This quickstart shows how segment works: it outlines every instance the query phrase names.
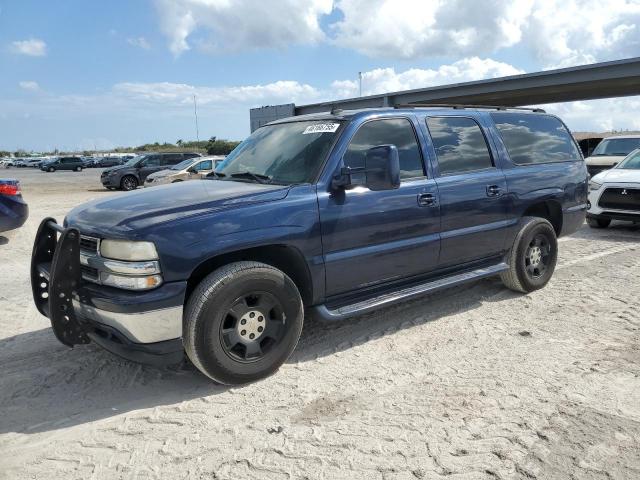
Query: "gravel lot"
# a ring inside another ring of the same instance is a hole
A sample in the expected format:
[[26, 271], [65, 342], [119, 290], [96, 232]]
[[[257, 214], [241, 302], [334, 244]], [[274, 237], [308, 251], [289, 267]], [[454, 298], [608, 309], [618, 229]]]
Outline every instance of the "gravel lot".
[[340, 479], [521, 478], [640, 479], [640, 281], [639, 228], [623, 224], [601, 231], [585, 228], [560, 242], [559, 266], [552, 281], [544, 290], [525, 296], [504, 290], [498, 280], [485, 280], [336, 325], [307, 322], [295, 355], [271, 378], [239, 389], [213, 385], [191, 367], [160, 370], [123, 361], [91, 345], [68, 349], [56, 341], [45, 318], [32, 305], [28, 273], [31, 248], [37, 225], [45, 215], [61, 220], [70, 208], [92, 198], [124, 194], [105, 191], [98, 181], [100, 170], [46, 174], [38, 170], [0, 170], [0, 177], [19, 178], [32, 213], [27, 225], [0, 242], [0, 477], [10, 479], [168, 478], [265, 479], [307, 478]]

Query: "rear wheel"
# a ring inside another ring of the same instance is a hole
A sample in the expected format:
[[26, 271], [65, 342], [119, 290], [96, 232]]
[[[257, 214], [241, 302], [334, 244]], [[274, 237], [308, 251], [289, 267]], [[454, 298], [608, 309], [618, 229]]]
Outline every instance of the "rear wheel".
[[83, 167], [79, 166], [74, 169], [77, 173], [78, 172], [82, 171], [82, 168]]
[[138, 181], [137, 180], [134, 176], [130, 175], [127, 175], [122, 178], [121, 183], [121, 189], [127, 191], [135, 190], [136, 189], [138, 185]]
[[515, 240], [508, 257], [509, 269], [501, 274], [501, 278], [506, 287], [519, 292], [527, 293], [544, 287], [553, 275], [557, 260], [557, 238], [552, 225], [545, 219], [534, 217], [524, 217], [521, 224], [521, 228]]
[[601, 229], [606, 228], [610, 225], [611, 221], [610, 219], [587, 218], [587, 222], [590, 227], [592, 228], [596, 228]]
[[276, 371], [294, 350], [300, 336], [304, 317], [302, 300], [296, 286], [288, 276], [276, 268], [257, 262], [244, 261], [230, 264], [220, 268], [205, 278], [198, 286], [188, 300], [184, 318], [183, 340], [187, 356], [200, 371], [215, 381], [225, 384], [241, 384], [267, 377]]
[[55, 168], [54, 167], [50, 167], [46, 170], [49, 172], [54, 172], [55, 170]]

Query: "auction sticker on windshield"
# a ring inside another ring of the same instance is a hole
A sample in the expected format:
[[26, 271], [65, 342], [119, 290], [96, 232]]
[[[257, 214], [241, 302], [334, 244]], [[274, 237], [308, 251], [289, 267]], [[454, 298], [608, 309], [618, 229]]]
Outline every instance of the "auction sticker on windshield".
[[303, 132], [303, 134], [324, 133], [332, 133], [336, 132], [340, 124], [336, 123], [325, 123], [321, 124], [317, 124], [308, 126]]

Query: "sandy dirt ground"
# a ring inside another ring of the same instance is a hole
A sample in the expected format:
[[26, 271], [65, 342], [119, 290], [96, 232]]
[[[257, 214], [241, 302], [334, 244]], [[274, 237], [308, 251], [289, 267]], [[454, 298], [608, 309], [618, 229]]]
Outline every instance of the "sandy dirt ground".
[[211, 383], [191, 367], [156, 369], [122, 361], [93, 345], [68, 349], [59, 343], [32, 304], [28, 275], [31, 246], [38, 223], [46, 215], [61, 220], [69, 209], [85, 200], [123, 193], [105, 192], [98, 183], [98, 169], [79, 173], [0, 170], [0, 175], [20, 178], [32, 215], [25, 227], [0, 241], [0, 477], [8, 479], [372, 479], [640, 479], [640, 228], [620, 223], [601, 231], [585, 228], [560, 242], [559, 267], [547, 288], [526, 296], [510, 292], [494, 279], [451, 290], [336, 325], [307, 322], [295, 353], [277, 374], [261, 382], [239, 388], [226, 388]]

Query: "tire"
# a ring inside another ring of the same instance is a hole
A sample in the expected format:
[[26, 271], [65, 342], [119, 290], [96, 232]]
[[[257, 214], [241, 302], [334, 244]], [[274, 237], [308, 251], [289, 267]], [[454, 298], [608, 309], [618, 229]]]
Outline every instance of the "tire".
[[602, 229], [606, 228], [610, 225], [611, 221], [611, 219], [603, 219], [591, 218], [587, 218], [587, 222], [590, 227], [593, 228]]
[[53, 167], [49, 167], [47, 171], [50, 172], [54, 172], [55, 170], [55, 168]]
[[125, 175], [121, 180], [120, 185], [121, 189], [127, 191], [135, 190], [137, 188], [138, 184], [138, 180], [132, 175]]
[[74, 170], [74, 171], [79, 172], [83, 171], [82, 170], [82, 167], [76, 167]]
[[[196, 288], [188, 300], [184, 316], [183, 329], [183, 343], [188, 357], [201, 372], [218, 383], [230, 385], [243, 384], [267, 377], [277, 371], [294, 350], [301, 334], [304, 317], [304, 310], [300, 294], [294, 282], [283, 272], [269, 265], [250, 261], [241, 261], [224, 266], [207, 276]], [[253, 340], [247, 339], [254, 335]]]
[[523, 293], [528, 293], [544, 287], [552, 276], [557, 262], [558, 246], [555, 230], [547, 219], [535, 217], [523, 217], [520, 230], [517, 235], [508, 256], [509, 269], [501, 274], [501, 279], [505, 286], [512, 290]]

